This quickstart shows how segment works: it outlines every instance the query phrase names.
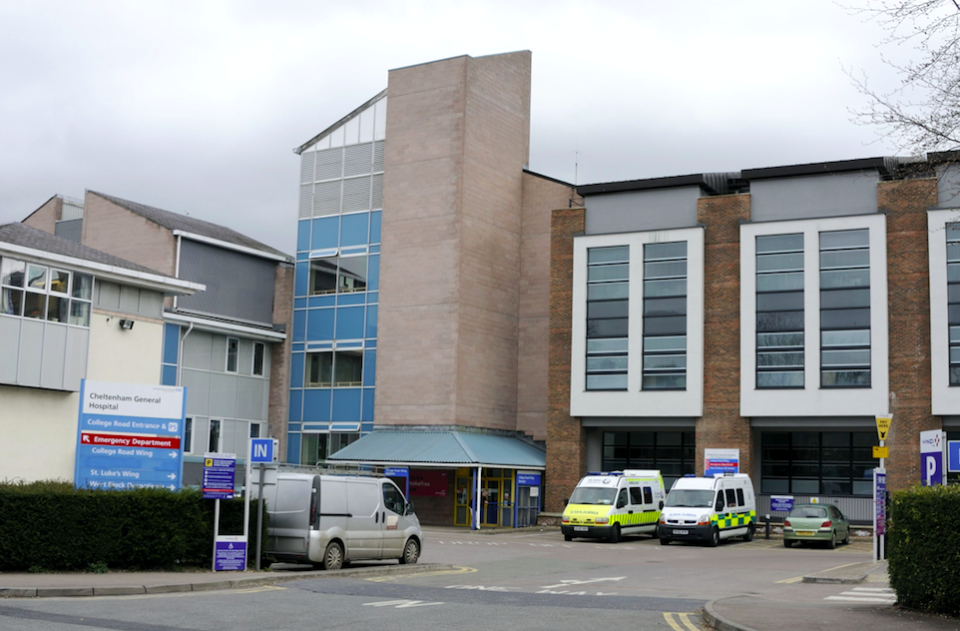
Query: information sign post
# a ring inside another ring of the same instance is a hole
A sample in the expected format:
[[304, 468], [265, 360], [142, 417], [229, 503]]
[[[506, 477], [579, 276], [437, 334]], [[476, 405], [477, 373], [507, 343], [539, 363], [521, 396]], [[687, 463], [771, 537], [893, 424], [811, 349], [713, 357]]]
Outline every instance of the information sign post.
[[246, 470], [245, 509], [245, 536], [247, 532], [247, 525], [249, 521], [249, 512], [252, 478], [252, 464], [258, 464], [258, 474], [257, 479], [258, 489], [258, 508], [255, 563], [257, 572], [260, 570], [262, 545], [263, 493], [266, 471], [268, 467], [272, 470], [276, 470], [276, 463], [279, 459], [279, 441], [272, 438], [252, 438], [250, 440]]
[[921, 473], [921, 486], [943, 485], [945, 481], [945, 458], [946, 446], [945, 433], [939, 430], [920, 431]]
[[874, 472], [873, 496], [875, 516], [874, 533], [873, 560], [876, 562], [885, 558], [885, 549], [886, 495], [885, 469], [875, 467]]
[[[236, 454], [216, 453], [206, 453], [204, 457], [204, 464], [202, 480], [202, 498], [215, 500], [214, 513], [214, 551], [213, 571], [235, 570], [235, 560], [226, 561], [227, 557], [233, 560], [237, 553], [239, 540], [235, 539], [222, 539], [219, 532], [220, 499], [234, 499]], [[245, 569], [246, 529], [242, 538], [243, 556], [243, 566], [240, 570]]]

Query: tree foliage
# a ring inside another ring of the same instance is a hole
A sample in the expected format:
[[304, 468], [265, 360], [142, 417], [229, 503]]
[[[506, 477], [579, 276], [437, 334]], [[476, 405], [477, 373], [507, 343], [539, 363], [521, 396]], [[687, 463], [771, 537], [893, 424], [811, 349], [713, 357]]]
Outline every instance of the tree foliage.
[[912, 48], [909, 62], [895, 61], [885, 56], [883, 62], [900, 76], [900, 86], [890, 91], [880, 91], [871, 86], [865, 73], [858, 76], [848, 71], [855, 86], [869, 101], [864, 109], [853, 111], [858, 122], [878, 126], [882, 134], [900, 150], [915, 155], [933, 151], [945, 151], [960, 148], [960, 0], [869, 0], [866, 6], [848, 8], [881, 26], [887, 32], [879, 47], [902, 46]]

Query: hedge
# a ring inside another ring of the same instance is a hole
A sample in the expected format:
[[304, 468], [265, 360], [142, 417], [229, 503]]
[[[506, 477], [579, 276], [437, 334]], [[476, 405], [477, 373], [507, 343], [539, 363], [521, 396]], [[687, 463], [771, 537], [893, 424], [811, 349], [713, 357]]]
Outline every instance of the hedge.
[[[212, 563], [214, 500], [203, 500], [200, 490], [186, 489], [173, 492], [161, 489], [141, 489], [126, 491], [75, 490], [71, 484], [62, 482], [39, 482], [28, 484], [0, 484], [0, 571], [79, 571], [97, 568], [145, 570], [150, 569], [169, 569], [186, 566], [210, 567]], [[221, 501], [220, 534], [242, 534], [243, 500]], [[251, 503], [248, 567], [255, 564], [256, 498]], [[263, 538], [266, 543], [267, 517], [265, 513]]]
[[955, 616], [960, 615], [960, 527], [960, 486], [933, 486], [911, 488], [894, 493], [891, 505], [887, 555], [891, 588], [895, 589], [899, 605], [912, 609]]

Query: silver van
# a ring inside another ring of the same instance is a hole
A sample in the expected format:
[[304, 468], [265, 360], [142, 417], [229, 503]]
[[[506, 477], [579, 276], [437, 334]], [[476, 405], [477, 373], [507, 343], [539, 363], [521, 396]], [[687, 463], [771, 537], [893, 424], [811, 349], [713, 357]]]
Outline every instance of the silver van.
[[265, 553], [281, 561], [315, 564], [333, 570], [341, 568], [344, 562], [365, 559], [398, 559], [401, 564], [416, 563], [422, 550], [423, 535], [412, 505], [392, 481], [386, 478], [295, 473], [277, 473], [277, 482], [264, 488], [270, 522]]

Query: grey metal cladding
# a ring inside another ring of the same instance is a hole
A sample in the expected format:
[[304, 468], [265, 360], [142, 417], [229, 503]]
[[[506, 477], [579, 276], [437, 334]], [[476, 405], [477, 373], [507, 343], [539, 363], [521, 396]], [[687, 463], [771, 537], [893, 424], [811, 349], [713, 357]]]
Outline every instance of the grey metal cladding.
[[162, 295], [158, 292], [115, 283], [107, 281], [97, 280], [94, 294], [93, 303], [94, 308], [125, 314], [159, 319], [162, 317], [163, 299]]
[[373, 176], [372, 181], [373, 190], [372, 191], [372, 209], [382, 209], [383, 201], [382, 203], [383, 195], [383, 174], [378, 174]]
[[315, 152], [306, 152], [301, 155], [301, 183], [312, 183], [314, 179]]
[[188, 395], [187, 400], [187, 415], [207, 415], [209, 411], [210, 372], [192, 370], [185, 367], [181, 369], [181, 384], [187, 388]]
[[637, 232], [693, 227], [697, 225], [697, 202], [701, 192], [699, 184], [675, 188], [630, 191], [597, 195], [590, 195], [585, 198], [586, 215], [585, 222], [585, 233], [589, 235], [598, 234]]
[[864, 171], [772, 179], [752, 180], [750, 184], [752, 222], [759, 222], [870, 214], [878, 212], [877, 187], [880, 177], [878, 171]]
[[322, 216], [340, 213], [340, 203], [342, 180], [335, 180], [335, 181], [316, 184], [314, 187], [313, 204], [313, 216]]
[[298, 215], [299, 219], [308, 218], [312, 216], [313, 196], [313, 183], [300, 186], [299, 214]]
[[180, 251], [180, 278], [206, 284], [206, 291], [178, 298], [177, 308], [271, 325], [273, 317], [273, 306], [276, 262], [183, 238]]
[[342, 177], [343, 157], [343, 148], [336, 148], [327, 150], [315, 152], [316, 170], [316, 181], [322, 181]]
[[0, 346], [3, 350], [0, 354], [0, 383], [16, 384], [18, 380], [19, 351], [22, 319], [13, 317], [0, 317]]
[[19, 385], [30, 386], [41, 386], [41, 370], [43, 350], [44, 322], [37, 320], [28, 320], [24, 319], [22, 324], [20, 346], [20, 360], [17, 381]]
[[365, 143], [346, 147], [344, 153], [344, 177], [368, 174], [372, 172], [373, 165], [372, 161], [373, 145], [369, 143]]
[[62, 389], [64, 380], [64, 370], [67, 342], [67, 326], [47, 323], [44, 332], [42, 359], [41, 387], [53, 389]]
[[55, 235], [62, 238], [79, 243], [81, 242], [82, 218], [78, 219], [57, 221], [55, 225]]
[[375, 173], [384, 171], [384, 156], [385, 148], [384, 141], [376, 141], [374, 144], [374, 163], [373, 170]]
[[371, 177], [360, 177], [356, 178], [343, 180], [343, 205], [342, 209], [344, 213], [355, 211], [369, 210], [371, 201], [370, 197], [371, 191]]
[[79, 391], [81, 379], [85, 378], [86, 373], [89, 339], [89, 329], [69, 326], [67, 334], [65, 365], [63, 381], [63, 388], [68, 390]]

